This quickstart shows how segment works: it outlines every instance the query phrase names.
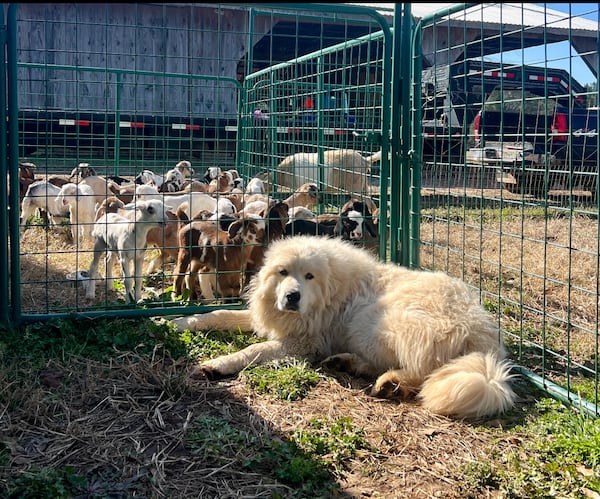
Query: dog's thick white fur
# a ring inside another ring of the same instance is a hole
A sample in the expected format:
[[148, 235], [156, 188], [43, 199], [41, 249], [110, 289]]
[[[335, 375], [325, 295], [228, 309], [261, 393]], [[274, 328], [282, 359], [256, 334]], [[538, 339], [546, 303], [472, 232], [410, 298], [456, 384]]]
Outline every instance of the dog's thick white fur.
[[459, 418], [483, 417], [499, 414], [513, 406], [515, 396], [510, 386], [511, 373], [498, 327], [465, 283], [444, 273], [407, 269], [391, 263], [382, 263], [367, 251], [342, 240], [311, 236], [298, 236], [273, 242], [267, 251], [263, 266], [248, 287], [248, 310], [225, 310], [174, 319], [179, 331], [211, 329], [253, 331], [268, 341], [252, 345], [238, 352], [209, 360], [195, 366], [194, 374], [213, 378], [234, 374], [254, 363], [262, 363], [288, 356], [305, 358], [312, 362], [322, 362], [325, 366], [377, 379], [370, 394], [387, 398], [416, 394], [422, 405], [436, 413]]

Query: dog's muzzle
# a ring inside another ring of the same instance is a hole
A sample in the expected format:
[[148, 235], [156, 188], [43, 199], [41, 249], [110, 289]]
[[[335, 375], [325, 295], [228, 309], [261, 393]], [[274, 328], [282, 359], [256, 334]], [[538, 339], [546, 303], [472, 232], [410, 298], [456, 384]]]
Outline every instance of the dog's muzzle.
[[286, 293], [285, 300], [285, 310], [298, 311], [299, 309], [299, 304], [301, 296], [300, 292], [296, 291]]

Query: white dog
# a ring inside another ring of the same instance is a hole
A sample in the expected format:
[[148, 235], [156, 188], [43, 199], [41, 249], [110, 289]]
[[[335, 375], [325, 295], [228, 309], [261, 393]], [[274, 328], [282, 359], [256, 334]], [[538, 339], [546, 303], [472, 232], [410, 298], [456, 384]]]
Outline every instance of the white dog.
[[248, 286], [248, 310], [221, 310], [174, 320], [180, 331], [212, 328], [251, 331], [268, 340], [250, 346], [238, 352], [203, 362], [194, 367], [194, 374], [214, 378], [237, 373], [249, 365], [294, 356], [360, 375], [377, 378], [370, 394], [387, 398], [416, 394], [423, 406], [436, 413], [461, 418], [489, 416], [501, 413], [513, 406], [515, 395], [510, 386], [511, 375], [498, 327], [465, 283], [444, 273], [408, 269], [378, 260], [367, 251], [342, 240], [311, 236], [298, 236], [273, 242], [267, 251], [263, 267]]

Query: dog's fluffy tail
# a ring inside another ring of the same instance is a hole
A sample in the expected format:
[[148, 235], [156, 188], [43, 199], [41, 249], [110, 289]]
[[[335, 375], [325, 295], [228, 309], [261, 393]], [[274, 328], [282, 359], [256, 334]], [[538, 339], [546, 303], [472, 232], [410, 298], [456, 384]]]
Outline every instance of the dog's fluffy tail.
[[510, 386], [510, 380], [513, 376], [510, 372], [510, 364], [505, 361], [499, 361], [495, 355], [476, 352], [455, 359], [434, 371], [427, 377], [418, 395], [423, 406], [438, 414], [462, 418], [474, 418], [497, 415], [504, 412], [512, 407], [516, 396]]

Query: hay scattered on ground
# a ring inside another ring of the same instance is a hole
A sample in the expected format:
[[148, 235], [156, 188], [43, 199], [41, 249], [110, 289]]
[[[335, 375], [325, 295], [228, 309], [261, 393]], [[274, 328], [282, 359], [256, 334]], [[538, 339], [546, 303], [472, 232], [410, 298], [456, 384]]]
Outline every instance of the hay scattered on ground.
[[[338, 378], [324, 377], [305, 399], [290, 402], [257, 395], [241, 379], [216, 382], [188, 379], [188, 365], [167, 358], [145, 359], [132, 354], [124, 354], [109, 364], [80, 358], [68, 363], [53, 362], [35, 373], [21, 372], [20, 380], [28, 380], [28, 386], [7, 385], [4, 389], [5, 398], [14, 401], [9, 411], [5, 406], [0, 418], [3, 441], [10, 445], [13, 474], [30, 466], [57, 468], [72, 466], [75, 471], [88, 476], [89, 495], [116, 497], [293, 497], [293, 489], [275, 480], [272, 474], [246, 471], [232, 461], [216, 463], [196, 455], [186, 443], [186, 436], [199, 417], [210, 415], [230, 420], [233, 425], [264, 440], [285, 439], [295, 430], [309, 428], [309, 422], [316, 418], [338, 419], [350, 417], [354, 428], [362, 428], [373, 450], [362, 450], [347, 466], [348, 472], [333, 478], [340, 484], [343, 497], [413, 498], [461, 498], [461, 465], [484, 459], [492, 449], [512, 449], [518, 442], [495, 431], [484, 431], [476, 426], [430, 414], [414, 403], [374, 399], [363, 393], [368, 383], [345, 376]], [[499, 419], [485, 423], [489, 427], [501, 426], [508, 422]]]

